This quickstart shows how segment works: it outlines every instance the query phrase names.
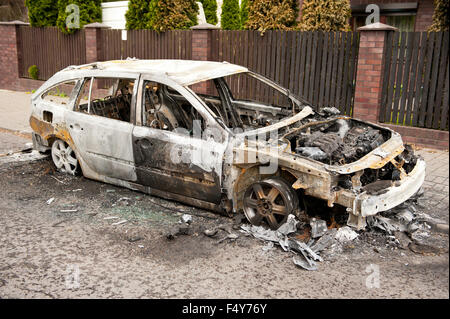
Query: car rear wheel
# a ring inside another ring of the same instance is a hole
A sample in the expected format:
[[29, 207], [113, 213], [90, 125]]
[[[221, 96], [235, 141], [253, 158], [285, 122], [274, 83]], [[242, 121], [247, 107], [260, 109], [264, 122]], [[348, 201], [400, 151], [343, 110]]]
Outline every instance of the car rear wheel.
[[51, 151], [52, 159], [54, 163], [58, 170], [65, 173], [75, 175], [78, 171], [79, 164], [76, 157], [74, 150], [63, 140], [57, 139], [52, 145]]
[[271, 229], [278, 229], [286, 220], [289, 214], [293, 212], [298, 206], [298, 198], [295, 192], [285, 180], [279, 177], [273, 177], [253, 184], [248, 188], [244, 195], [244, 214], [252, 225], [260, 225], [264, 219]]

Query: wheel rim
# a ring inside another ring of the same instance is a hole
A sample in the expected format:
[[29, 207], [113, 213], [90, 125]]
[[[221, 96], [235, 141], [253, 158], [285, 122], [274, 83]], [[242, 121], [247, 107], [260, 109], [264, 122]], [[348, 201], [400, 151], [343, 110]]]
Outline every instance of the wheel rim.
[[65, 142], [61, 140], [56, 140], [52, 146], [52, 158], [55, 165], [62, 172], [70, 174], [75, 175], [78, 167], [78, 162], [75, 153], [71, 147]]
[[249, 221], [254, 225], [260, 225], [264, 219], [271, 229], [277, 229], [286, 221], [287, 217], [293, 210], [298, 201], [295, 194], [289, 186], [281, 180], [275, 179], [269, 179], [255, 183], [249, 187], [244, 195], [244, 213]]

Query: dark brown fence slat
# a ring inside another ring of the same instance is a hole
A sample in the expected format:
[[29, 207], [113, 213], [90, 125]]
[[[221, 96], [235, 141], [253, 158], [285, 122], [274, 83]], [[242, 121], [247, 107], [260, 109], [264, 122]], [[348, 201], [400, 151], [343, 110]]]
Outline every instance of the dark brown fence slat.
[[402, 80], [404, 68], [405, 54], [405, 49], [407, 33], [401, 31], [400, 36], [400, 42], [398, 60], [397, 62], [396, 79], [394, 91], [394, 103], [392, 113], [392, 122], [397, 124], [398, 112], [398, 108], [401, 94], [402, 86]]
[[443, 41], [442, 45], [443, 51], [442, 50], [441, 60], [439, 68], [439, 77], [437, 82], [436, 97], [435, 103], [436, 103], [435, 109], [433, 113], [433, 125], [432, 127], [436, 129], [439, 128], [439, 124], [440, 114], [442, 111], [442, 99], [444, 92], [445, 79], [446, 71], [446, 66], [448, 59], [449, 43], [448, 32], [443, 33]]
[[422, 97], [420, 105], [419, 126], [423, 127], [425, 123], [426, 114], [427, 108], [426, 110], [428, 99], [428, 90], [430, 85], [430, 81], [433, 59], [433, 50], [436, 37], [436, 33], [429, 33], [428, 43], [427, 50], [427, 56], [425, 65], [425, 72], [423, 78], [423, 88]]
[[[411, 71], [409, 75], [408, 95], [406, 104], [405, 109], [406, 107], [405, 125], [411, 125], [412, 121], [414, 93], [416, 84], [417, 76], [418, 58], [419, 54], [418, 54], [420, 43], [420, 38], [421, 34], [417, 32], [414, 32], [414, 39], [411, 58], [412, 58], [411, 65]], [[406, 92], [405, 95], [406, 97]]]
[[414, 101], [413, 125], [413, 126], [417, 126], [418, 124], [420, 112], [420, 104], [422, 93], [422, 85], [424, 78], [423, 76], [425, 60], [427, 44], [428, 44], [428, 35], [426, 32], [422, 32], [421, 35], [420, 52], [419, 61], [419, 65], [417, 71], [416, 85]]
[[336, 107], [341, 110], [345, 110], [345, 105], [342, 105], [343, 100], [341, 94], [342, 84], [343, 68], [344, 60], [343, 62], [345, 47], [345, 33], [339, 33], [339, 49], [338, 72], [336, 76], [337, 78], [336, 96], [336, 100], [337, 104]]
[[316, 57], [316, 61], [314, 74], [313, 93], [314, 94], [313, 101], [313, 105], [315, 105], [319, 108], [319, 102], [320, 84], [321, 66], [321, 62], [323, 47], [323, 32], [318, 32], [317, 37], [318, 35], [317, 44], [317, 48], [315, 52]]
[[328, 33], [324, 33], [322, 39], [323, 45], [322, 49], [321, 68], [320, 79], [318, 87], [319, 93], [318, 106], [319, 108], [324, 106], [325, 100], [325, 90], [326, 68], [327, 62], [328, 40]]
[[433, 113], [435, 105], [435, 96], [438, 77], [440, 62], [441, 51], [443, 32], [440, 32], [436, 34], [435, 44], [432, 62], [432, 71], [431, 82], [429, 91], [428, 102], [426, 109], [427, 109], [426, 114], [426, 127], [432, 127], [433, 117]]
[[409, 77], [411, 61], [412, 48], [412, 44], [414, 39], [414, 32], [406, 32], [405, 62], [404, 63], [403, 75], [404, 79], [401, 89], [402, 90], [399, 104], [399, 108], [398, 122], [401, 124], [405, 122], [405, 109], [407, 93], [409, 89], [409, 85], [410, 81]]
[[[450, 78], [449, 69], [449, 64], [447, 63], [445, 80], [444, 93], [442, 108], [442, 110], [440, 120], [440, 127], [438, 127], [442, 130], [445, 129], [449, 129], [448, 123], [449, 119], [448, 113], [449, 107], [449, 76]], [[448, 38], [448, 33], [447, 36]]]
[[[391, 61], [388, 84], [387, 95], [387, 99], [385, 113], [384, 121], [390, 122], [392, 117], [391, 116], [392, 110], [393, 96], [395, 92], [394, 89], [394, 85], [396, 77], [397, 65], [399, 50], [399, 38], [400, 33], [396, 32], [392, 39], [392, 48], [393, 46]], [[389, 51], [387, 54], [391, 54]]]

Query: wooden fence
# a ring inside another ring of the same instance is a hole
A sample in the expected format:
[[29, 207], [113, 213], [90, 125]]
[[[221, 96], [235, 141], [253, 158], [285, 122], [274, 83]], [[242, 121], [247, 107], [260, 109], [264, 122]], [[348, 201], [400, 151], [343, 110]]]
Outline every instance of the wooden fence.
[[[266, 31], [263, 36], [257, 31], [229, 31], [215, 30], [212, 34], [212, 56], [215, 61], [225, 61], [245, 66], [252, 71], [259, 73], [277, 82], [316, 107], [336, 107], [343, 113], [351, 115], [353, 104], [359, 37], [356, 32], [328, 32]], [[260, 93], [251, 83], [244, 86], [234, 86], [240, 96], [251, 98]]]
[[420, 127], [448, 130], [449, 86], [449, 32], [430, 33], [422, 32], [390, 32], [387, 38], [385, 54], [385, 66], [382, 93], [382, 100], [379, 120], [381, 122]]
[[37, 65], [39, 70], [39, 79], [46, 80], [58, 71], [70, 65], [76, 65], [85, 64], [86, 59], [85, 48], [85, 33], [79, 31], [72, 35], [66, 35], [60, 32], [56, 27], [38, 28], [27, 26], [20, 26], [18, 29], [19, 73], [20, 77], [29, 77], [28, 68], [33, 65]]
[[160, 33], [149, 30], [131, 30], [127, 32], [127, 41], [122, 41], [121, 30], [113, 30], [103, 29], [101, 31], [100, 60], [105, 61], [119, 59], [125, 59], [128, 57], [133, 57], [141, 59], [192, 59], [192, 31], [177, 30]]

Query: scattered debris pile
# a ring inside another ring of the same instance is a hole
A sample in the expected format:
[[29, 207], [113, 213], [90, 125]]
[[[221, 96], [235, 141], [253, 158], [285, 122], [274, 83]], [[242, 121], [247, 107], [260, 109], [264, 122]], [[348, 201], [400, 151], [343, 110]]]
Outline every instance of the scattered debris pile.
[[[295, 265], [307, 270], [318, 270], [317, 263], [323, 261], [322, 255], [333, 256], [360, 235], [350, 227], [346, 226], [341, 227], [333, 221], [327, 228], [327, 221], [314, 217], [309, 220], [309, 227], [300, 224], [294, 215], [289, 215], [287, 221], [277, 230], [271, 230], [264, 227], [247, 224], [241, 226], [241, 231], [269, 243], [262, 250], [268, 250], [277, 244], [285, 251], [293, 254], [293, 261]], [[374, 216], [368, 217], [368, 227], [364, 230], [368, 233], [375, 232], [382, 232], [386, 237], [387, 246], [394, 246], [401, 249], [409, 249], [414, 252], [423, 254], [432, 253], [441, 253], [441, 250], [430, 243], [431, 231], [448, 233], [448, 226], [444, 221], [435, 219], [417, 209], [418, 199], [424, 193], [421, 191], [404, 203], [390, 210]]]
[[417, 201], [423, 193], [421, 190], [419, 193], [402, 204], [388, 211], [379, 214], [375, 216], [368, 217], [367, 222], [369, 229], [381, 231], [385, 233], [394, 245], [402, 249], [409, 249], [416, 253], [438, 253], [442, 252], [440, 248], [435, 246], [432, 240], [431, 232], [448, 233], [448, 225], [445, 221], [433, 218], [427, 214], [422, 212], [417, 209], [418, 203]]
[[274, 243], [280, 245], [284, 251], [294, 253], [293, 262], [298, 266], [307, 270], [317, 270], [317, 262], [323, 261], [320, 252], [331, 246], [336, 241], [345, 241], [354, 239], [358, 234], [346, 226], [339, 229], [328, 230], [325, 221], [315, 219], [311, 221], [312, 233], [316, 237], [311, 239], [306, 243], [299, 240], [294, 235], [297, 231], [298, 222], [294, 215], [289, 215], [287, 221], [277, 230], [273, 230], [267, 229], [262, 226], [246, 225], [241, 226], [242, 231], [252, 235], [256, 238]]

